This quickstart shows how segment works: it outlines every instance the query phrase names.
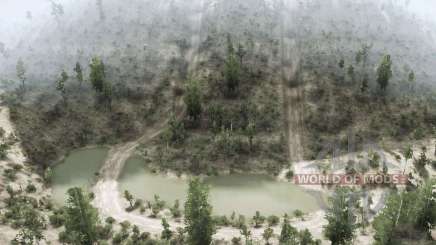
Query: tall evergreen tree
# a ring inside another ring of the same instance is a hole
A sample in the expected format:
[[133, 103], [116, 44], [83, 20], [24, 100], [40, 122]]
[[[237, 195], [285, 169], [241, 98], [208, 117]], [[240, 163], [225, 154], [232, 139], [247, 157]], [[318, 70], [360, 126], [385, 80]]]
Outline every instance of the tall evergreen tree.
[[298, 243], [298, 233], [297, 229], [290, 225], [289, 218], [285, 215], [283, 223], [281, 230], [281, 235], [280, 233], [279, 241], [280, 245], [297, 245]]
[[103, 62], [102, 62], [99, 58], [95, 57], [91, 59], [90, 68], [91, 69], [89, 78], [94, 89], [99, 93], [103, 92], [105, 80], [105, 71]]
[[56, 86], [56, 90], [58, 90], [60, 92], [63, 99], [66, 104], [66, 91], [65, 84], [69, 78], [69, 77], [65, 70], [64, 69], [61, 73], [61, 75], [57, 82]]
[[382, 60], [377, 70], [377, 81], [381, 90], [384, 91], [385, 91], [387, 87], [392, 76], [392, 67], [391, 69], [392, 63], [390, 55], [385, 55]]
[[239, 87], [240, 81], [240, 65], [237, 59], [233, 45], [230, 36], [228, 36], [228, 50], [227, 59], [225, 63], [224, 72], [226, 83], [227, 90], [227, 94], [229, 97], [232, 96], [236, 95], [236, 93]]
[[353, 210], [356, 205], [357, 201], [350, 189], [341, 187], [336, 190], [334, 194], [329, 200], [329, 206], [326, 214], [326, 218], [328, 223], [324, 228], [324, 232], [326, 237], [331, 241], [332, 245], [341, 245], [349, 243], [354, 237], [354, 232], [357, 227], [356, 222], [356, 218], [353, 213]]
[[173, 233], [172, 232], [169, 228], [170, 228], [170, 226], [166, 219], [164, 218], [162, 218], [162, 224], [163, 230], [161, 234], [161, 238], [164, 240], [170, 240], [171, 238]]
[[84, 79], [83, 76], [82, 68], [79, 62], [77, 62], [75, 67], [74, 70], [76, 73], [76, 78], [79, 83], [80, 87], [82, 86], [83, 80]]
[[16, 66], [16, 72], [17, 76], [21, 82], [21, 88], [24, 92], [25, 88], [26, 72], [26, 71], [24, 63], [22, 59], [20, 57], [19, 59]]
[[99, 222], [98, 213], [97, 209], [92, 206], [89, 198], [87, 194], [80, 188], [74, 187], [76, 188], [70, 188], [67, 192], [68, 196], [65, 209], [65, 230], [69, 241], [74, 244], [93, 245], [97, 240], [96, 228]]
[[184, 96], [184, 102], [187, 108], [187, 113], [190, 120], [197, 121], [200, 117], [202, 111], [201, 96], [201, 91], [199, 82], [195, 80], [190, 80], [187, 85], [186, 88], [186, 92]]
[[185, 203], [185, 220], [186, 230], [188, 234], [187, 240], [188, 244], [193, 245], [209, 245], [212, 241], [212, 237], [215, 232], [215, 225], [212, 216], [212, 206], [208, 202], [209, 191], [207, 186], [202, 183], [198, 178], [190, 180], [187, 200]]
[[432, 180], [426, 182], [419, 190], [419, 196], [417, 205], [419, 209], [416, 221], [414, 226], [419, 230], [428, 231], [435, 226], [436, 222], [436, 180]]

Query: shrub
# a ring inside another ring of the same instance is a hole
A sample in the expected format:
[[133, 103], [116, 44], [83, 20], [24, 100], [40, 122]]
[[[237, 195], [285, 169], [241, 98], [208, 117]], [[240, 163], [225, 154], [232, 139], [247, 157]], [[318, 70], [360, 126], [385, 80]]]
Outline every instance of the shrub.
[[96, 227], [96, 233], [98, 238], [103, 240], [107, 240], [111, 238], [112, 236], [112, 225], [110, 224], [105, 224], [107, 225], [103, 226], [100, 225]]
[[36, 188], [34, 184], [33, 186], [33, 184], [29, 182], [25, 189], [27, 193], [32, 193], [36, 192]]
[[256, 228], [260, 228], [264, 222], [265, 221], [265, 217], [261, 215], [259, 211], [256, 211], [255, 217], [254, 215], [252, 219], [254, 223], [254, 227]]
[[126, 220], [127, 221], [124, 221], [120, 223], [121, 229], [122, 231], [126, 231], [130, 228], [131, 224], [130, 222]]
[[66, 231], [61, 231], [58, 236], [59, 243], [60, 241], [63, 244], [67, 244], [69, 242], [68, 235]]
[[109, 224], [114, 224], [116, 220], [112, 217], [107, 217], [105, 220], [106, 223]]
[[278, 216], [273, 215], [269, 215], [271, 216], [268, 216], [267, 221], [268, 225], [271, 226], [277, 226], [275, 225], [279, 224], [280, 220]]
[[246, 219], [244, 215], [239, 215], [237, 220], [235, 220], [235, 222], [233, 224], [234, 227], [239, 229], [245, 225], [246, 221]]
[[22, 165], [13, 163], [14, 164], [10, 164], [8, 165], [12, 167], [12, 169], [14, 169], [15, 171], [19, 171], [22, 170], [23, 166]]
[[8, 151], [10, 147], [9, 145], [5, 143], [1, 143], [0, 146], [0, 159], [2, 160], [6, 159], [7, 155], [7, 151]]
[[129, 236], [129, 233], [121, 231], [121, 232], [116, 233], [113, 237], [113, 244], [122, 244], [122, 242], [126, 240]]
[[170, 209], [171, 212], [173, 217], [175, 218], [179, 218], [181, 215], [180, 204], [179, 200], [175, 200], [174, 206], [171, 208]]
[[241, 244], [241, 238], [239, 237], [233, 237], [232, 240], [231, 239], [233, 245], [237, 245]]
[[158, 195], [154, 195], [154, 199], [153, 203], [152, 203], [148, 205], [151, 205], [152, 214], [151, 217], [157, 217], [157, 216], [161, 210], [165, 207], [165, 201], [161, 200], [159, 196]]
[[16, 175], [17, 171], [13, 169], [5, 169], [3, 175], [7, 180], [11, 181], [15, 181], [16, 179]]
[[436, 170], [436, 160], [433, 160], [431, 163], [432, 168]]
[[294, 174], [294, 172], [292, 170], [288, 170], [286, 173], [286, 177], [289, 181], [290, 180], [293, 178]]
[[294, 216], [298, 218], [302, 218], [304, 215], [304, 214], [301, 210], [297, 209], [296, 210], [295, 209], [293, 213], [294, 215]]
[[215, 216], [214, 219], [214, 223], [218, 226], [229, 226], [230, 224], [230, 222], [228, 218], [226, 218], [228, 217], [224, 215], [222, 216]]
[[55, 228], [62, 227], [60, 226], [64, 225], [65, 219], [64, 215], [64, 211], [61, 209], [54, 211], [53, 215], [50, 215], [49, 217], [49, 221], [51, 225]]
[[52, 180], [53, 174], [52, 168], [51, 167], [47, 167], [44, 172], [43, 177], [44, 181], [46, 184], [50, 184]]
[[351, 160], [350, 159], [347, 163], [347, 167], [346, 165], [345, 170], [346, 174], [347, 174], [351, 175], [356, 174], [357, 170], [356, 172], [355, 165], [355, 161]]
[[380, 164], [380, 156], [377, 152], [373, 153], [371, 158], [369, 160], [369, 164], [371, 168], [379, 168]]

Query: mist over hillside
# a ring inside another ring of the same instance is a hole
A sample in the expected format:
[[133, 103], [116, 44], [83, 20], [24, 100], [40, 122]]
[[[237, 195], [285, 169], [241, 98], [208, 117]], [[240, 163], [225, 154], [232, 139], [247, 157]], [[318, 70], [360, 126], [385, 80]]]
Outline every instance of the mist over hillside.
[[[60, 9], [55, 1], [41, 1], [34, 14], [27, 12], [22, 21], [16, 21], [16, 28], [5, 21], [0, 27], [7, 34], [0, 36], [1, 47], [0, 70], [1, 77], [5, 79], [15, 79], [15, 64], [20, 57], [24, 60], [28, 73], [29, 80], [40, 81], [49, 81], [54, 79], [61, 69], [71, 70], [76, 61], [88, 64], [91, 56], [101, 56], [110, 65], [117, 67], [126, 74], [135, 74], [130, 80], [140, 81], [145, 75], [147, 69], [155, 70], [157, 66], [163, 66], [171, 57], [178, 41], [187, 40], [190, 44], [199, 35], [199, 42], [204, 44], [210, 36], [216, 33], [228, 33], [235, 36], [240, 42], [244, 42], [250, 38], [261, 45], [279, 41], [280, 14], [286, 17], [286, 33], [297, 41], [301, 50], [315, 49], [324, 54], [323, 58], [334, 62], [335, 54], [352, 52], [363, 44], [372, 45], [371, 54], [374, 62], [381, 53], [389, 52], [396, 61], [396, 69], [401, 71], [406, 66], [415, 68], [418, 82], [430, 82], [435, 76], [435, 44], [435, 28], [430, 21], [425, 22], [422, 9], [430, 9], [433, 5], [428, 5], [424, 8], [417, 3], [407, 5], [407, 1], [259, 1], [212, 1], [208, 0], [184, 1], [130, 1], [126, 3], [118, 1], [88, 1], [60, 2]], [[146, 62], [146, 57], [151, 60], [150, 55], [154, 57], [153, 62]], [[120, 73], [116, 80], [125, 78]], [[10, 24], [15, 23], [11, 17]]]

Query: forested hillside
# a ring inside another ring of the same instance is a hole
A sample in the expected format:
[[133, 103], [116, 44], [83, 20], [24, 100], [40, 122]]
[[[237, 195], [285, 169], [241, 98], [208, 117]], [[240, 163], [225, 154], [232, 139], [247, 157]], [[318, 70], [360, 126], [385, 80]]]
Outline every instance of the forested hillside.
[[[420, 139], [432, 134], [435, 120], [433, 89], [435, 58], [434, 29], [408, 12], [406, 8], [390, 2], [348, 1], [319, 1], [299, 2], [250, 0], [246, 1], [160, 1], [123, 3], [118, 1], [78, 1], [73, 5], [64, 6], [52, 3], [52, 17], [41, 26], [37, 20], [34, 25], [45, 31], [25, 36], [17, 46], [3, 47], [1, 75], [7, 86], [17, 89], [6, 98], [12, 109], [12, 118], [17, 124], [26, 151], [35, 163], [48, 165], [68, 150], [90, 144], [109, 144], [137, 137], [146, 126], [160, 120], [174, 118], [165, 139], [160, 139], [148, 150], [152, 161], [166, 157], [171, 168], [183, 168], [194, 158], [216, 168], [231, 166], [238, 168], [254, 167], [274, 172], [288, 159], [315, 158], [326, 144], [346, 149], [351, 136], [357, 150], [365, 141]], [[380, 84], [378, 71], [384, 58], [390, 57], [389, 74], [384, 85]], [[189, 146], [204, 146], [194, 152]], [[191, 105], [189, 99], [199, 100]], [[298, 139], [291, 138], [298, 131]]]

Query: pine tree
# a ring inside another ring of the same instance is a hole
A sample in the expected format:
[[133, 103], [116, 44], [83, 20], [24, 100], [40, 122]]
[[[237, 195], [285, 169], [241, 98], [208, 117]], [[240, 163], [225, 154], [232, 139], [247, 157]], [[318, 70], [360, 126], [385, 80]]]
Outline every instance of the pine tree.
[[353, 209], [356, 205], [356, 200], [352, 194], [351, 189], [341, 187], [336, 190], [333, 196], [329, 200], [330, 204], [325, 217], [329, 223], [324, 227], [324, 232], [327, 238], [331, 241], [332, 245], [346, 244], [352, 240], [354, 236], [354, 232], [357, 227], [356, 223], [356, 219], [353, 213]]
[[105, 75], [105, 71], [103, 62], [98, 58], [94, 57], [91, 62], [90, 65], [90, 69], [91, 69], [89, 78], [94, 89], [99, 93], [103, 92], [104, 87]]
[[280, 238], [279, 239], [279, 243], [282, 245], [297, 245], [298, 243], [298, 238], [297, 240], [298, 234], [298, 233], [297, 229], [292, 226], [291, 225], [290, 223], [287, 215], [285, 215], [283, 223], [281, 230]]
[[198, 81], [194, 80], [190, 80], [187, 85], [186, 88], [186, 92], [184, 98], [184, 102], [187, 108], [187, 112], [189, 119], [195, 122], [197, 122], [201, 115], [202, 110], [200, 85]]
[[189, 186], [187, 201], [185, 203], [185, 220], [186, 230], [188, 234], [187, 240], [189, 245], [209, 245], [212, 241], [212, 236], [215, 232], [215, 225], [212, 216], [212, 206], [208, 202], [209, 191], [207, 186], [200, 182], [197, 178], [190, 181]]
[[377, 70], [377, 81], [381, 90], [384, 91], [385, 91], [387, 87], [392, 76], [392, 68], [391, 70], [392, 63], [390, 55], [385, 55], [382, 60]]
[[26, 71], [25, 66], [23, 61], [20, 57], [19, 59], [16, 66], [16, 70], [17, 76], [21, 82], [21, 87], [22, 91], [26, 91], [25, 90]]
[[69, 78], [68, 75], [64, 69], [61, 74], [61, 76], [58, 80], [56, 86], [56, 90], [58, 90], [60, 92], [63, 99], [66, 104], [66, 91], [65, 84]]
[[76, 73], [76, 78], [79, 83], [80, 88], [81, 87], [83, 82], [83, 75], [82, 68], [79, 62], [77, 62], [75, 67], [74, 70]]
[[224, 71], [225, 79], [226, 79], [227, 95], [230, 97], [236, 95], [237, 91], [239, 87], [240, 79], [240, 65], [237, 60], [233, 46], [230, 36], [228, 36], [228, 50], [227, 59], [225, 63]]
[[418, 202], [419, 210], [415, 224], [415, 227], [419, 230], [428, 232], [436, 223], [436, 180], [432, 180], [426, 182], [419, 190], [419, 195]]
[[272, 237], [274, 235], [273, 230], [271, 227], [267, 227], [264, 231], [262, 235], [266, 243], [266, 245], [269, 245], [270, 244], [269, 241]]
[[127, 190], [125, 190], [124, 193], [124, 197], [129, 203], [131, 210], [133, 207], [133, 202], [134, 198], [132, 194]]
[[65, 209], [65, 230], [68, 235], [70, 243], [77, 244], [90, 245], [94, 244], [97, 240], [96, 228], [99, 222], [98, 214], [97, 210], [91, 204], [91, 202], [87, 194], [80, 188], [74, 187], [76, 188], [70, 188], [67, 192], [68, 197], [67, 202]]
[[161, 238], [164, 240], [170, 240], [172, 236], [172, 232], [169, 228], [170, 226], [165, 218], [162, 218], [162, 222], [163, 230], [161, 234]]

